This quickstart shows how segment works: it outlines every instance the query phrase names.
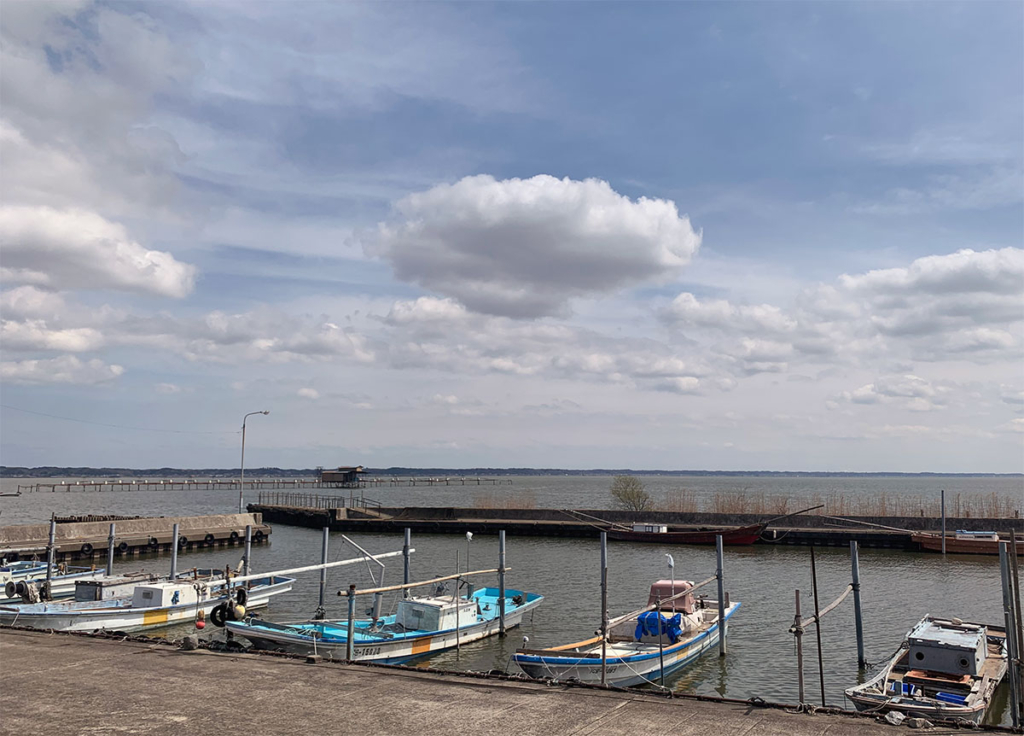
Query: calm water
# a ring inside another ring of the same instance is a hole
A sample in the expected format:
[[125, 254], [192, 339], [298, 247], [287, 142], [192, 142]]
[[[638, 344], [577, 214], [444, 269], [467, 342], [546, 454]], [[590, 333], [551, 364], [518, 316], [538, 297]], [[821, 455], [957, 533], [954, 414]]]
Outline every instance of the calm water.
[[[675, 677], [671, 685], [681, 691], [788, 702], [797, 701], [796, 659], [792, 635], [794, 589], [800, 589], [806, 615], [812, 604], [809, 556], [807, 548], [757, 546], [726, 549], [726, 588], [743, 606], [731, 622], [728, 657], [708, 656]], [[867, 658], [880, 663], [895, 651], [907, 630], [926, 613], [961, 617], [966, 620], [1002, 624], [998, 558], [860, 551]], [[477, 670], [504, 669], [525, 634], [534, 646], [561, 644], [592, 636], [600, 620], [599, 549], [597, 541], [508, 536], [509, 585], [543, 594], [547, 599], [531, 619], [503, 641], [493, 638], [429, 659], [433, 666]], [[885, 491], [925, 496], [945, 487], [948, 493], [999, 493], [1024, 500], [1020, 478], [879, 478], [643, 477], [653, 496], [684, 486], [702, 495], [743, 488], [804, 498], [833, 491], [873, 494]], [[108, 513], [154, 515], [225, 513], [237, 510], [237, 495], [230, 492], [39, 493], [0, 499], [0, 524], [43, 522], [55, 511], [60, 514]], [[514, 477], [512, 486], [383, 488], [366, 491], [388, 505], [470, 505], [493, 494], [532, 494], [538, 507], [607, 507], [608, 477]], [[651, 581], [668, 576], [665, 553], [673, 554], [678, 578], [698, 581], [715, 573], [714, 549], [611, 543], [609, 550], [609, 606], [612, 616], [644, 604]], [[422, 578], [454, 572], [457, 553], [474, 567], [494, 567], [497, 560], [497, 537], [476, 535], [471, 543], [456, 535], [414, 535], [413, 577]], [[859, 680], [851, 598], [822, 621], [826, 697], [829, 704], [844, 705], [843, 689]], [[269, 545], [254, 549], [254, 564], [258, 570], [280, 569], [319, 561], [320, 531], [276, 525]], [[266, 615], [278, 621], [308, 618], [317, 604], [318, 574], [301, 576], [291, 593], [275, 598]], [[818, 556], [819, 596], [823, 607], [851, 580], [848, 549], [822, 549]], [[344, 600], [335, 594], [350, 583], [368, 584], [367, 572], [353, 566], [329, 572], [329, 616], [344, 618]], [[180, 557], [181, 566], [218, 567], [239, 563], [240, 549], [194, 552]], [[815, 638], [811, 630], [805, 638], [805, 672], [808, 701], [819, 702]], [[402, 549], [399, 535], [352, 535], [357, 542], [375, 553]], [[168, 569], [169, 557], [156, 557], [119, 563], [118, 569]], [[353, 556], [338, 533], [331, 536], [331, 560]], [[990, 714], [993, 722], [1009, 722], [1005, 694]], [[401, 580], [401, 561], [389, 564], [385, 583]], [[12, 491], [19, 481], [2, 480], [3, 491]]]

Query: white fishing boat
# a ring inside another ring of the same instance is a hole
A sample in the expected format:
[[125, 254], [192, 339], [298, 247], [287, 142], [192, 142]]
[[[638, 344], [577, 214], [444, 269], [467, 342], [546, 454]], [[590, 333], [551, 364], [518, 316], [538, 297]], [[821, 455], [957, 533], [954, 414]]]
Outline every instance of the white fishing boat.
[[34, 600], [66, 598], [74, 595], [76, 582], [80, 580], [99, 578], [104, 574], [105, 570], [86, 567], [67, 567], [60, 565], [55, 567], [48, 586], [46, 578], [47, 564], [33, 561], [15, 561], [0, 567], [0, 603], [35, 598]]
[[[492, 636], [499, 632], [499, 589], [485, 588], [464, 597], [436, 592], [432, 595], [403, 599], [398, 602], [395, 614], [372, 619], [355, 620], [352, 627], [353, 659], [400, 663]], [[278, 650], [307, 654], [316, 653], [329, 658], [344, 659], [348, 657], [349, 634], [347, 621], [312, 621], [281, 625], [250, 616], [245, 621], [226, 621], [226, 628], [233, 635], [244, 637], [257, 649]], [[511, 628], [519, 625], [526, 613], [535, 609], [544, 599], [540, 595], [513, 590], [505, 590], [505, 627]]]
[[222, 577], [204, 576], [186, 580], [179, 577], [172, 581], [143, 580], [124, 583], [130, 594], [96, 600], [90, 597], [96, 595], [96, 586], [81, 581], [78, 587], [84, 592], [74, 600], [0, 605], [0, 624], [16, 625], [63, 631], [88, 631], [103, 630], [133, 632], [195, 621], [204, 617], [221, 604], [243, 607], [241, 611], [266, 605], [271, 597], [291, 590], [294, 578], [271, 574], [264, 576], [245, 576], [243, 585]]
[[995, 692], [1007, 670], [1006, 632], [1005, 628], [926, 616], [908, 633], [902, 648], [876, 675], [863, 684], [847, 689], [845, 693], [859, 711], [898, 711], [908, 716], [954, 720], [962, 719], [980, 724]]
[[617, 686], [632, 686], [659, 682], [662, 674], [668, 675], [688, 665], [709, 649], [717, 647], [722, 629], [741, 606], [740, 602], [724, 602], [724, 618], [719, 622], [718, 602], [691, 593], [696, 586], [690, 581], [659, 580], [651, 586], [648, 607], [612, 620], [605, 642], [600, 636], [578, 642], [544, 649], [520, 649], [512, 656], [515, 663], [530, 677], [563, 681], [573, 680], [591, 684], [605, 683]]

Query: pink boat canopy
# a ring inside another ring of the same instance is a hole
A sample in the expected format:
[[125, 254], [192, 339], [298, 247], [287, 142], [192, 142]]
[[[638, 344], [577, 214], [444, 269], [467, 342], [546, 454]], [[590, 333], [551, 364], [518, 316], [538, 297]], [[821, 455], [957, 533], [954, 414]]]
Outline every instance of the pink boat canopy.
[[[654, 605], [659, 599], [664, 600], [674, 595], [694, 587], [693, 581], [676, 580], [660, 580], [652, 584], [647, 605]], [[663, 610], [693, 614], [695, 609], [694, 597], [691, 593], [664, 604]]]

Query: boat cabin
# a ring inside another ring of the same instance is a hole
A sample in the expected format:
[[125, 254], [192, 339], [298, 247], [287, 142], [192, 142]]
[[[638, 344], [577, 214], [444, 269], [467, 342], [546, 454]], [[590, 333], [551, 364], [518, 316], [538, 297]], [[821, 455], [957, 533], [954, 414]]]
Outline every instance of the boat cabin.
[[196, 604], [199, 600], [198, 593], [191, 583], [156, 582], [142, 585], [135, 584], [132, 600], [132, 608], [140, 608], [167, 607], [186, 604]]
[[632, 525], [632, 532], [651, 533], [667, 533], [668, 527], [664, 525], [637, 522]]
[[455, 600], [449, 596], [444, 597], [418, 597], [399, 601], [395, 618], [395, 625], [407, 631], [441, 631], [455, 629], [460, 624], [462, 628], [477, 622], [477, 602], [459, 597]]
[[83, 602], [88, 601], [100, 601], [132, 595], [134, 589], [141, 583], [153, 582], [157, 576], [146, 574], [130, 574], [126, 575], [76, 581], [75, 588], [75, 601]]
[[[694, 584], [692, 581], [673, 580], [660, 580], [651, 585], [647, 605], [653, 605], [659, 600], [664, 600], [692, 588]], [[695, 612], [695, 601], [692, 593], [663, 604], [662, 611], [681, 612], [689, 615]]]
[[984, 541], [999, 542], [1000, 540], [998, 533], [994, 531], [977, 531], [957, 530], [955, 533], [955, 539], [960, 540], [969, 540]]
[[947, 674], [977, 676], [981, 672], [987, 653], [987, 632], [985, 626], [973, 624], [960, 624], [952, 621], [936, 620], [925, 620], [916, 625], [908, 635], [909, 651], [908, 665], [914, 669]]

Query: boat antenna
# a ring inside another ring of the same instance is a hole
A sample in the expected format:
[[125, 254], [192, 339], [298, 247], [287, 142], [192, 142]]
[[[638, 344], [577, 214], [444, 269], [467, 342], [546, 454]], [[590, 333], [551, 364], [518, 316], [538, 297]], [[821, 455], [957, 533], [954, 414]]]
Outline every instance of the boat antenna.
[[[666, 553], [665, 556], [667, 559], [667, 563], [670, 570], [671, 584], [671, 594], [674, 600], [674, 557], [670, 554]], [[675, 610], [675, 604], [673, 601], [673, 610]]]

